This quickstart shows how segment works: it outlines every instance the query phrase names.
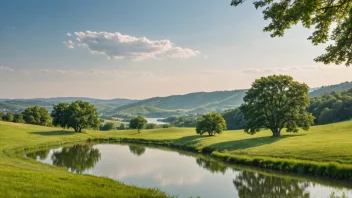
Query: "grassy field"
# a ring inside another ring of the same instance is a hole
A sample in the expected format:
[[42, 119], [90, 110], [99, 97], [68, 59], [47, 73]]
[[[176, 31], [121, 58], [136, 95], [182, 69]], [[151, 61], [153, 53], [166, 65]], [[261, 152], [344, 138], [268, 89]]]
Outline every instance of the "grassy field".
[[44, 127], [31, 125], [0, 122], [0, 197], [41, 197], [50, 195], [60, 197], [151, 197], [165, 197], [166, 195], [159, 191], [128, 186], [106, 178], [83, 175], [76, 175], [68, 172], [64, 169], [46, 165], [24, 157], [24, 149], [35, 148], [87, 140], [88, 138], [93, 139], [123, 138], [163, 142], [181, 147], [191, 148], [195, 150], [212, 151], [224, 151], [221, 155], [250, 157], [259, 156], [275, 159], [307, 160], [307, 161], [320, 163], [337, 162], [350, 167], [352, 163], [352, 121], [313, 127], [307, 132], [302, 131], [296, 134], [283, 134], [282, 138], [273, 138], [268, 130], [254, 135], [248, 135], [241, 131], [227, 131], [212, 137], [196, 135], [195, 130], [186, 128], [177, 128], [144, 130], [139, 135], [136, 130], [116, 131], [109, 132], [87, 131], [80, 134], [55, 128]]

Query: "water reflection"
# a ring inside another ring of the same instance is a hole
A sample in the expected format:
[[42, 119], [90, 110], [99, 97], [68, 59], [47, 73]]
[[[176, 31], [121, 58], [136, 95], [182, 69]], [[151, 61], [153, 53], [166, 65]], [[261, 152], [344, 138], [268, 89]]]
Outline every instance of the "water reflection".
[[76, 145], [72, 147], [65, 147], [58, 151], [54, 151], [51, 158], [54, 165], [59, 166], [67, 167], [70, 171], [77, 173], [81, 173], [85, 171], [94, 167], [96, 163], [100, 160], [101, 156], [101, 154], [98, 149], [94, 148], [90, 145]]
[[129, 149], [131, 152], [133, 154], [137, 156], [140, 156], [145, 153], [146, 149], [147, 148], [139, 145], [129, 145]]
[[228, 168], [224, 164], [217, 162], [213, 160], [203, 158], [199, 157], [196, 158], [196, 163], [201, 167], [211, 172], [212, 173], [220, 173], [225, 174], [225, 173]]
[[265, 198], [269, 197], [274, 198], [309, 198], [311, 193], [306, 189], [310, 186], [308, 182], [303, 182], [296, 180], [286, 178], [282, 178], [271, 176], [264, 175], [256, 173], [244, 171], [241, 171], [237, 177], [233, 181], [233, 183], [236, 188], [238, 192], [239, 197], [243, 198], [254, 197], [260, 197]]
[[42, 150], [44, 151], [39, 151], [31, 153], [26, 154], [27, 157], [37, 160], [35, 159], [39, 158], [41, 160], [43, 160], [47, 158], [49, 154], [50, 150]]
[[[239, 167], [226, 164], [208, 156], [193, 153], [185, 151], [172, 151], [153, 148], [148, 146], [148, 149], [141, 145], [128, 145], [100, 144], [95, 146], [89, 145], [78, 145], [56, 149], [36, 152], [31, 154], [27, 154], [27, 156], [37, 160], [59, 166], [67, 167], [70, 172], [92, 174], [100, 176], [106, 176], [125, 183], [139, 186], [152, 188], [157, 187], [171, 194], [181, 197], [195, 197], [199, 196], [203, 198], [210, 197], [236, 197], [240, 198], [255, 197], [262, 198], [267, 197], [282, 198], [290, 197], [294, 198], [327, 197], [334, 191], [341, 195], [342, 190], [335, 187], [336, 183], [326, 180], [322, 180], [315, 178], [316, 182], [311, 182], [307, 179], [294, 176], [281, 175], [277, 173], [275, 175], [267, 174], [263, 174], [263, 170], [259, 171], [246, 171]], [[348, 181], [339, 186], [347, 187], [344, 190], [350, 198], [352, 194], [350, 183]]]

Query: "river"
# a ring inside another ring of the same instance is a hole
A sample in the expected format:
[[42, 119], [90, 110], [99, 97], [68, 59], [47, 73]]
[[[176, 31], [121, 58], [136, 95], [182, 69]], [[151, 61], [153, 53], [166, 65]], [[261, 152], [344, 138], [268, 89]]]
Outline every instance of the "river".
[[352, 197], [352, 186], [351, 181], [334, 181], [327, 179], [321, 179], [293, 174], [284, 174], [247, 167], [241, 166], [235, 166], [223, 163], [208, 156], [182, 151], [176, 151], [164, 148], [146, 147], [141, 145], [129, 144], [102, 144], [92, 145], [82, 144], [69, 147], [50, 149], [28, 154], [26, 156], [48, 164], [65, 167], [70, 171], [79, 174], [89, 174], [99, 176], [105, 176], [125, 183], [139, 186], [152, 188], [156, 187], [172, 195], [177, 195], [181, 198], [191, 197], [212, 198], [214, 197], [225, 198], [229, 197], [234, 198], [257, 198], [261, 197], [265, 198], [274, 197], [299, 197], [306, 198], [311, 197], [322, 198], [327, 197], [334, 192], [338, 195], [345, 193], [348, 197]]

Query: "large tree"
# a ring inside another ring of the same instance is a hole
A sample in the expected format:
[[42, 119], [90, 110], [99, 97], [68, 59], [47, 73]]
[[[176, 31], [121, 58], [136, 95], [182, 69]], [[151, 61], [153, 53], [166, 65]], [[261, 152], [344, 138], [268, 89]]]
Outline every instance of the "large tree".
[[64, 128], [73, 128], [77, 132], [81, 132], [82, 129], [89, 128], [97, 129], [99, 127], [100, 123], [99, 117], [95, 107], [91, 104], [87, 102], [79, 101], [75, 101], [70, 104], [66, 103], [60, 103], [54, 106], [52, 114], [53, 120], [53, 124], [56, 126], [60, 126]]
[[147, 124], [147, 120], [143, 117], [142, 116], [139, 116], [135, 117], [130, 120], [130, 125], [128, 126], [132, 129], [137, 129], [139, 134], [140, 132], [140, 130], [146, 128]]
[[226, 122], [222, 116], [220, 114], [216, 113], [210, 113], [202, 116], [202, 117], [197, 123], [196, 130], [197, 134], [203, 135], [201, 134], [206, 133], [208, 133], [210, 137], [211, 136], [217, 133], [221, 133], [222, 131], [226, 130]]
[[23, 114], [23, 118], [26, 123], [30, 124], [34, 124], [38, 125], [47, 126], [51, 125], [52, 121], [52, 119], [49, 113], [46, 108], [42, 107], [34, 106], [33, 107], [29, 107], [24, 110]]
[[300, 127], [307, 131], [314, 120], [314, 118], [311, 113], [306, 112], [306, 109], [309, 105], [309, 98], [308, 93], [309, 89], [306, 84], [294, 81], [292, 77], [285, 75], [271, 75], [273, 76], [263, 77], [256, 80], [246, 94], [244, 101], [240, 108], [244, 115], [246, 121], [245, 132], [252, 134], [258, 132], [263, 128], [272, 130], [273, 136], [280, 136], [282, 129], [286, 128], [287, 132], [298, 132], [298, 127]]
[[[314, 31], [308, 39], [315, 45], [326, 43], [330, 39], [335, 43], [330, 45], [326, 49], [326, 53], [316, 58], [315, 61], [327, 64], [332, 63], [339, 64], [343, 63], [348, 67], [352, 62], [352, 0], [269, 0], [254, 0], [254, 6], [257, 8], [263, 8], [264, 19], [272, 21], [264, 28], [264, 32], [271, 32], [271, 37], [283, 36], [285, 31], [300, 22], [304, 27], [309, 28], [313, 27]], [[247, 0], [231, 0], [231, 6], [237, 6], [245, 2]], [[332, 26], [335, 26], [331, 35], [330, 32]]]

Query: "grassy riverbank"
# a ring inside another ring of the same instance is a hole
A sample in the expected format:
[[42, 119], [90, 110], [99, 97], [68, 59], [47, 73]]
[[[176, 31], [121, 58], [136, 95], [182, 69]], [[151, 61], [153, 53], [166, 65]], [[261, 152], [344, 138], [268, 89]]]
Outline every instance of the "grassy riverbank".
[[[207, 152], [232, 162], [256, 165], [260, 166], [265, 161], [270, 161], [271, 167], [266, 167], [275, 169], [275, 167], [286, 163], [288, 167], [295, 163], [312, 163], [321, 166], [329, 165], [333, 162], [338, 162], [338, 168], [344, 167], [348, 174], [352, 171], [352, 122], [348, 122], [314, 127], [308, 132], [301, 132], [297, 134], [285, 134], [280, 138], [272, 138], [270, 132], [264, 131], [253, 136], [245, 134], [241, 131], [227, 131], [222, 134], [211, 137], [195, 135], [195, 129], [183, 129], [177, 128], [145, 130], [139, 135], [135, 130], [106, 132], [88, 131], [78, 134], [71, 131], [65, 131], [58, 128], [53, 128], [4, 122], [0, 122], [0, 197], [41, 197], [51, 195], [62, 197], [116, 197], [120, 196], [131, 197], [148, 197], [152, 196], [165, 197], [166, 195], [160, 191], [127, 186], [106, 178], [82, 175], [69, 174], [65, 169], [42, 164], [31, 159], [27, 159], [17, 153], [23, 153], [23, 149], [54, 145], [97, 139], [110, 139], [119, 140], [123, 137], [125, 140], [158, 143], [190, 150], [197, 150]], [[237, 160], [244, 159], [244, 161]]]
[[62, 129], [4, 122], [0, 122], [0, 197], [166, 197], [166, 194], [158, 190], [150, 189], [144, 189], [123, 184], [107, 178], [72, 174], [63, 168], [59, 168], [40, 163], [30, 159], [27, 159], [17, 153], [26, 148], [34, 148], [42, 146], [57, 145], [71, 142], [84, 141], [91, 136], [91, 132], [79, 134], [66, 131], [60, 131]]

